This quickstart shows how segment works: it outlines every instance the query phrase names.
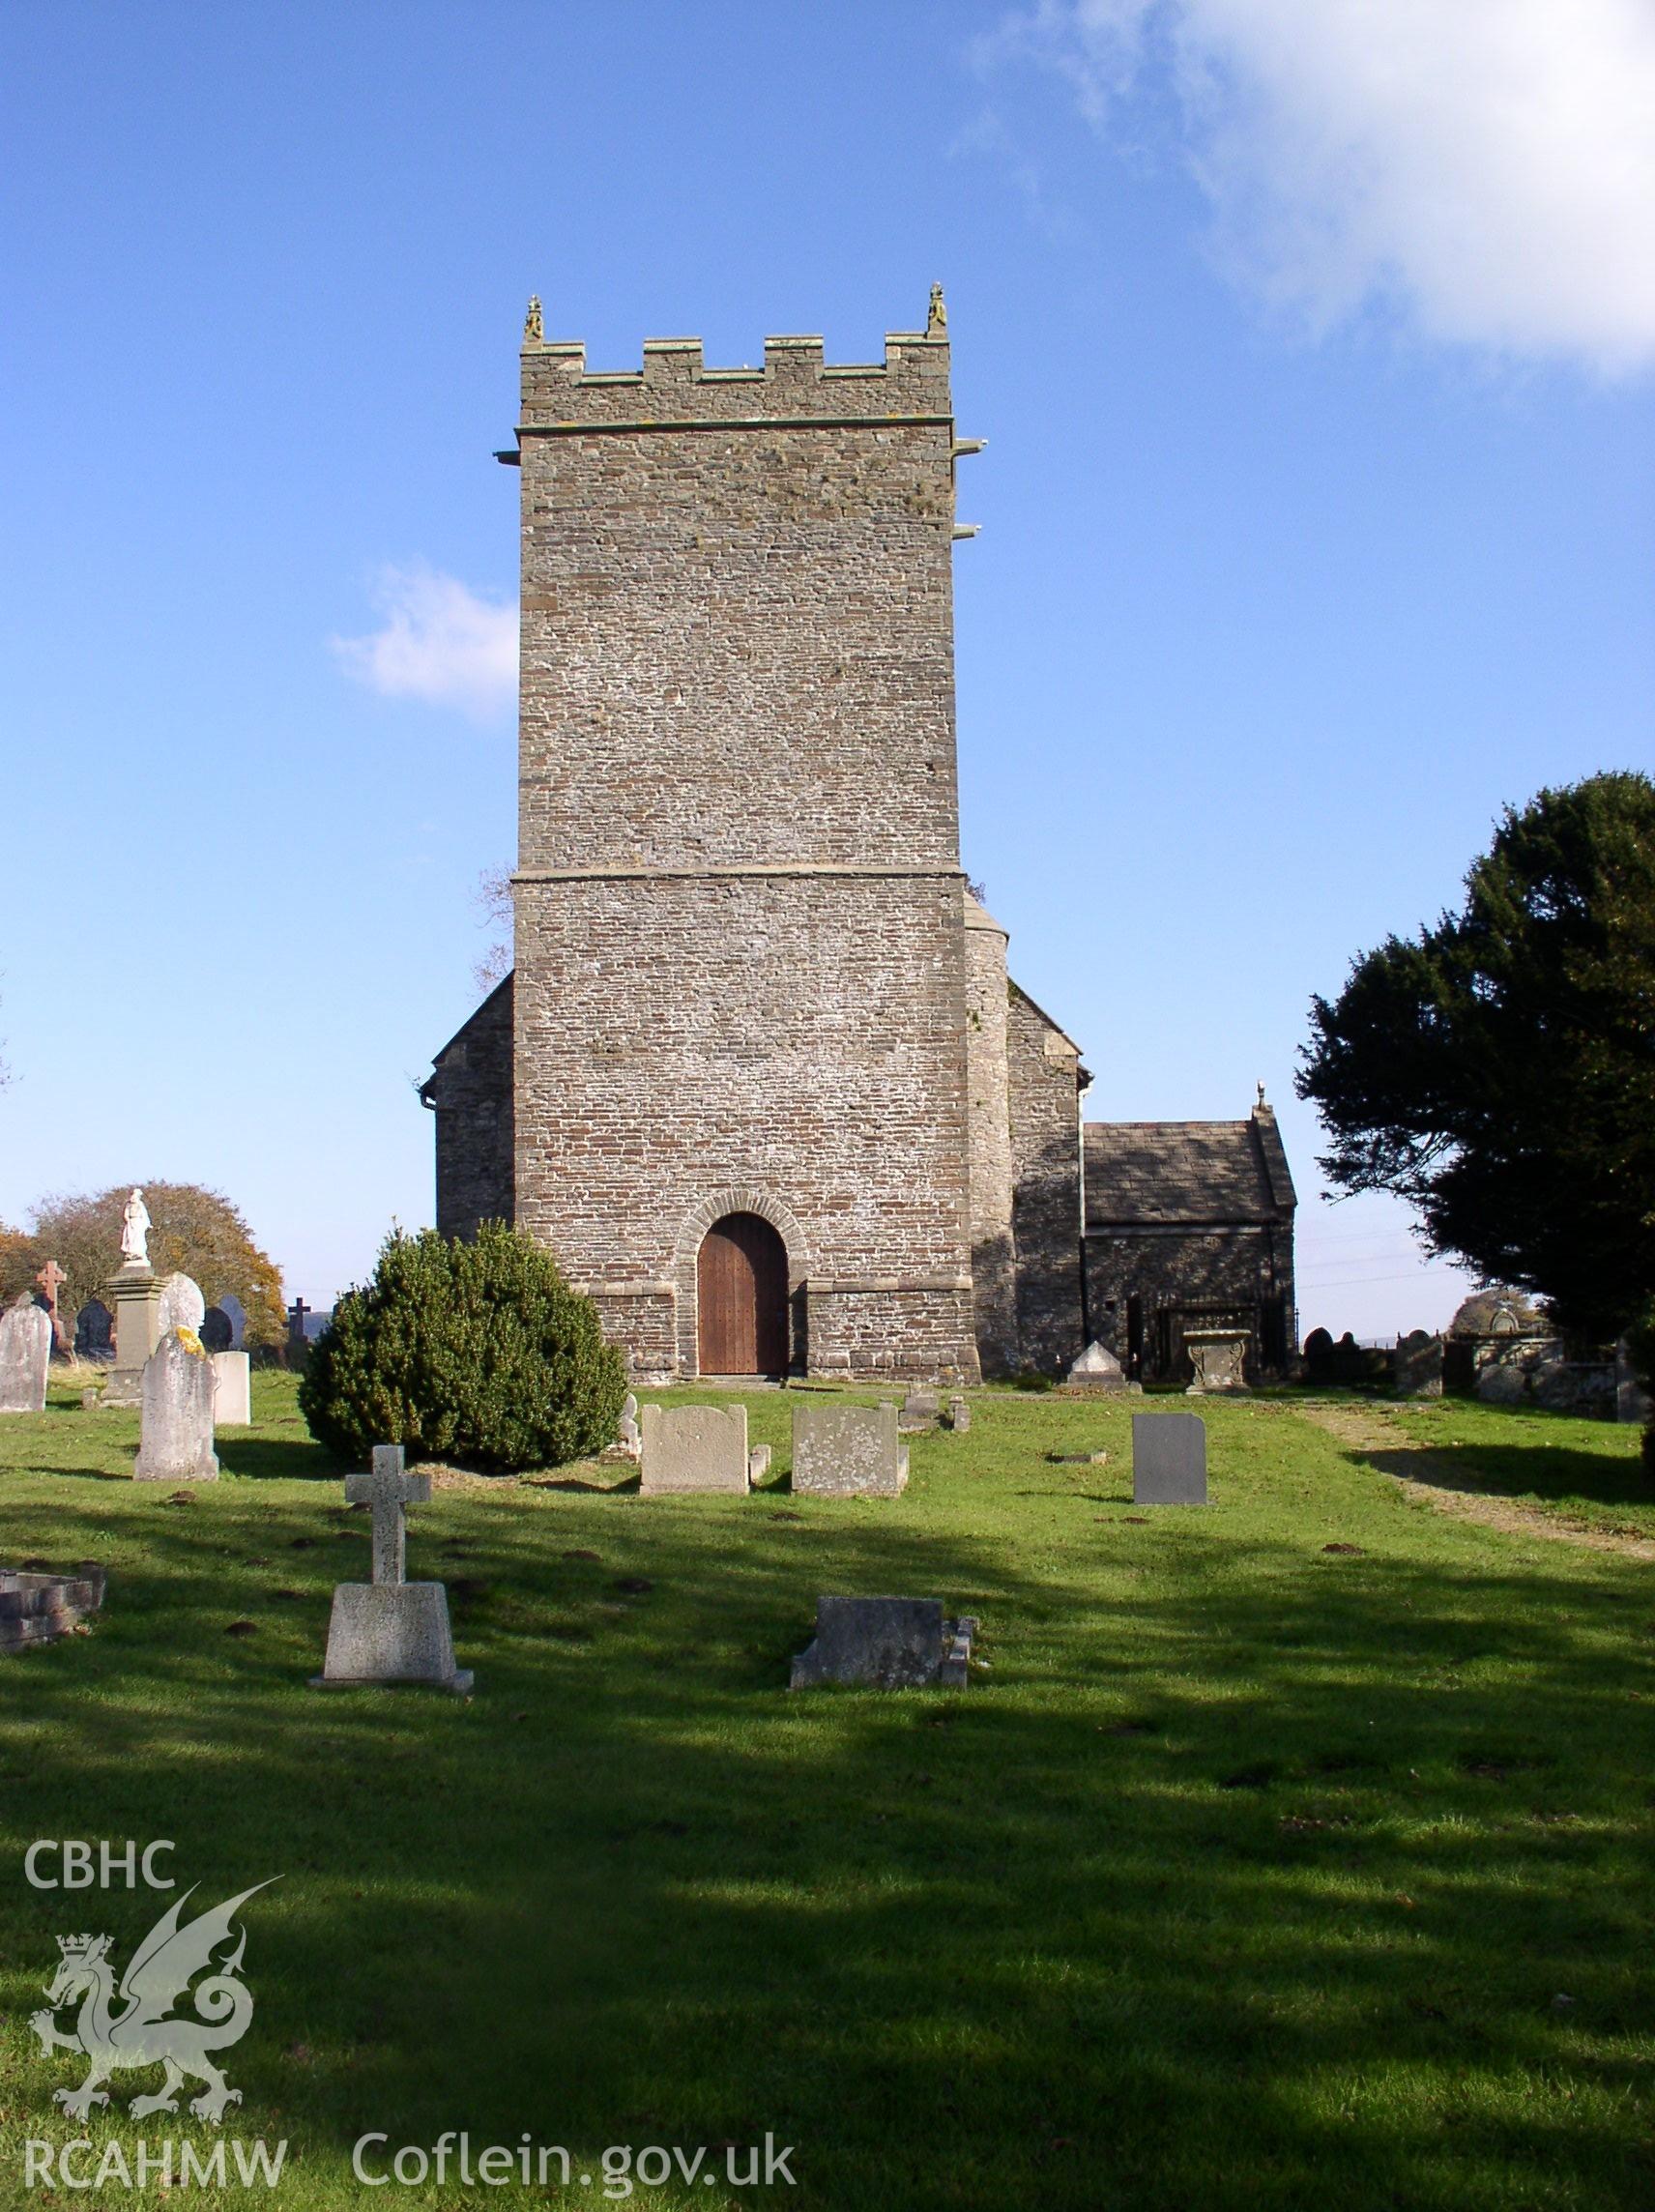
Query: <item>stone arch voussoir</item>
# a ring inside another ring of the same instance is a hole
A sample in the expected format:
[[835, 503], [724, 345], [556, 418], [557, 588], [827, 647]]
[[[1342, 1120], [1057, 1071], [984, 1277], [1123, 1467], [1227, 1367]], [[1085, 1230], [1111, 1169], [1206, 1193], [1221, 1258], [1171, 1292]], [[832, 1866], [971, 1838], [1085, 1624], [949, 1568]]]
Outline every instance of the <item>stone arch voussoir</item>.
[[754, 1213], [768, 1222], [779, 1233], [787, 1252], [790, 1298], [811, 1272], [808, 1244], [798, 1219], [785, 1204], [755, 1185], [730, 1185], [708, 1194], [683, 1219], [675, 1247], [673, 1274], [676, 1291], [679, 1372], [688, 1377], [698, 1373], [699, 1325], [697, 1266], [702, 1241], [715, 1222], [731, 1213]]

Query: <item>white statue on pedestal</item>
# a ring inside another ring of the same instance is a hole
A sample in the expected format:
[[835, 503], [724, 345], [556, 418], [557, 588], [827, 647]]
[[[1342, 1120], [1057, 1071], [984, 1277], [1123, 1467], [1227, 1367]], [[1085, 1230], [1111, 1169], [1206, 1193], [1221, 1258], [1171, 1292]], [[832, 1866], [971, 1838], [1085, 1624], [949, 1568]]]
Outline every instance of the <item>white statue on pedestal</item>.
[[124, 1263], [148, 1266], [147, 1234], [151, 1226], [151, 1218], [145, 1206], [141, 1188], [132, 1188], [124, 1209], [121, 1247]]

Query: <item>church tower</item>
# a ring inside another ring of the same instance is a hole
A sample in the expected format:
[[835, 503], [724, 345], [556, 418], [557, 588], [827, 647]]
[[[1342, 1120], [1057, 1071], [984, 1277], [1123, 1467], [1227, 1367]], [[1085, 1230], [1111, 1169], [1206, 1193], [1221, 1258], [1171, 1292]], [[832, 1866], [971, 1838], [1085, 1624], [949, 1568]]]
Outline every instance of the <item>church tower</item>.
[[522, 355], [521, 487], [520, 839], [515, 899], [515, 975], [497, 1011], [510, 1022], [512, 1213], [593, 1296], [641, 1377], [783, 1372], [974, 1379], [965, 893], [958, 845], [951, 576], [955, 444], [944, 310], [936, 291], [926, 330], [887, 336], [883, 364], [827, 366], [820, 337], [769, 338], [762, 368], [708, 368], [696, 339], [647, 340], [641, 371], [589, 371], [581, 343], [546, 339], [533, 306]]

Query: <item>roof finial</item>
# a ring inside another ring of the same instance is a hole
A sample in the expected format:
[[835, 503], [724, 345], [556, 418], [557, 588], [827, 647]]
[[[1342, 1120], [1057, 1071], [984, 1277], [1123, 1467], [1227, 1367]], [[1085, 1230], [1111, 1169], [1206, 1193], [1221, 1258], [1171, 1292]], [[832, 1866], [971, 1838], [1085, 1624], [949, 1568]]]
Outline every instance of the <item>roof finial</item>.
[[1257, 1110], [1267, 1110], [1265, 1087], [1263, 1081], [1259, 1081], [1257, 1085]]
[[945, 338], [947, 335], [947, 314], [942, 282], [935, 282], [931, 285], [925, 335], [929, 338]]
[[525, 344], [543, 342], [542, 306], [538, 295], [530, 297], [524, 329], [523, 337]]

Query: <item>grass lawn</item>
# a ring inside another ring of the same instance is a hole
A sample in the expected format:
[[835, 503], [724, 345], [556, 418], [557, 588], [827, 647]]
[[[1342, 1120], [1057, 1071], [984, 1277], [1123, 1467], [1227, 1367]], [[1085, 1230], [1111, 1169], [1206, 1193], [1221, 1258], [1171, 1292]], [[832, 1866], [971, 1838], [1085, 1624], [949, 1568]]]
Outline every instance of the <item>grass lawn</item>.
[[[67, 1930], [108, 1932], [122, 1966], [167, 1900], [144, 1890], [37, 1892], [22, 1877], [34, 1838], [169, 1839], [193, 1910], [279, 1873], [244, 1914], [254, 2023], [223, 2063], [245, 2097], [223, 2133], [289, 2144], [276, 2192], [174, 2190], [171, 2201], [321, 2207], [604, 2201], [605, 2146], [709, 2151], [696, 2178], [636, 2189], [635, 2205], [1019, 2209], [1645, 2208], [1655, 2199], [1650, 1928], [1655, 1606], [1647, 1563], [1449, 1518], [1405, 1493], [1283, 1398], [1207, 1406], [1213, 1505], [1133, 1515], [1127, 1407], [983, 1391], [969, 1437], [917, 1438], [903, 1500], [677, 1499], [512, 1483], [447, 1490], [410, 1515], [409, 1574], [445, 1577], [477, 1696], [314, 1691], [334, 1582], [367, 1576], [365, 1526], [299, 1421], [288, 1378], [257, 1375], [254, 1430], [219, 1437], [225, 1480], [174, 1506], [164, 1486], [128, 1485], [137, 1418], [63, 1404], [0, 1423], [0, 1559], [104, 1560], [110, 1596], [95, 1631], [0, 1663], [0, 2204], [140, 2201], [22, 2187], [24, 2139], [213, 2141], [203, 2122], [126, 2113], [152, 2073], [116, 2075], [114, 2105], [81, 2127], [50, 2101], [84, 2071], [75, 2054], [42, 2055], [28, 2024]], [[818, 1592], [933, 1594], [981, 1617], [983, 1666], [965, 1694], [787, 1693], [788, 1657], [807, 1641]], [[1398, 1415], [1504, 1490], [1649, 1528], [1630, 1430], [1448, 1404]], [[349, 2164], [359, 2135], [429, 2147], [450, 2129], [484, 2144], [566, 2146], [569, 2188], [361, 2186]], [[724, 2165], [771, 2136], [797, 2183], [731, 2187]], [[752, 1396], [750, 1427], [787, 1471], [789, 1397]], [[1047, 1458], [1107, 1447], [1103, 1468]]]
[[1515, 1411], [1452, 1397], [1385, 1405], [1385, 1415], [1408, 1444], [1428, 1449], [1465, 1490], [1535, 1507], [1589, 1528], [1655, 1539], [1655, 1488], [1641, 1470], [1635, 1444], [1638, 1432], [1605, 1422], [1582, 1420], [1538, 1410]]

